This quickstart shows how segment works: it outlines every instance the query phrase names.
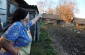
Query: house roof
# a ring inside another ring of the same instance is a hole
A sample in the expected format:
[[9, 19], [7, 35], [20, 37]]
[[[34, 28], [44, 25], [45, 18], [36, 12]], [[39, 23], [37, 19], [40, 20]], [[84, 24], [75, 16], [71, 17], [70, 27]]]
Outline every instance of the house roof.
[[47, 18], [52, 19], [56, 19], [60, 20], [60, 17], [59, 19], [58, 15], [53, 14], [49, 14], [43, 13], [42, 16], [42, 18]]
[[74, 18], [74, 22], [75, 22], [79, 24], [85, 24], [85, 19], [79, 18]]
[[23, 5], [29, 5], [23, 0], [13, 0], [18, 3], [18, 5], [22, 4]]
[[38, 5], [31, 5], [27, 4], [24, 0], [13, 0], [17, 2], [19, 7], [25, 8], [28, 9], [32, 9], [37, 10], [38, 14], [39, 12], [37, 6]]

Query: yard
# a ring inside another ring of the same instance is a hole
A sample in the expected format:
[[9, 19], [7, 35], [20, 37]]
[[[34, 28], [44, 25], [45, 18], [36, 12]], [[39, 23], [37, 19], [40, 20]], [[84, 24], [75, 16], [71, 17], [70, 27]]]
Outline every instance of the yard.
[[41, 32], [41, 34], [40, 41], [32, 44], [32, 48], [31, 55], [85, 55], [85, 37], [84, 33], [85, 35], [85, 30], [79, 31], [78, 30], [73, 28], [73, 27], [68, 28], [59, 26], [55, 26], [49, 25], [51, 26], [47, 25], [45, 25], [44, 24], [43, 29], [44, 27], [43, 32], [46, 32], [44, 33]]
[[67, 27], [55, 26], [49, 26], [47, 29], [49, 36], [52, 40], [53, 42], [54, 47], [56, 50], [57, 53], [58, 51], [58, 55], [85, 55], [85, 37], [84, 33], [85, 35], [85, 30], [79, 31], [76, 29], [72, 27], [66, 28]]
[[46, 28], [41, 27], [41, 29], [40, 40], [37, 42], [33, 42], [32, 45], [31, 55], [57, 55], [57, 54], [54, 49], [52, 45], [52, 40], [51, 40], [49, 36], [48, 38], [48, 33], [46, 32]]

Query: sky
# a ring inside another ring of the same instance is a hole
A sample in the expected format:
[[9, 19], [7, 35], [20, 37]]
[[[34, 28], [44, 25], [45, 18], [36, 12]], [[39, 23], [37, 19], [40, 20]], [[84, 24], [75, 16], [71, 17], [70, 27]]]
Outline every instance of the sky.
[[77, 5], [79, 10], [78, 14], [76, 14], [74, 15], [80, 18], [85, 18], [85, 0], [77, 0]]
[[[79, 10], [78, 13], [75, 13], [75, 17], [81, 18], [85, 18], [85, 0], [76, 0], [77, 2], [77, 6]], [[39, 0], [24, 0], [30, 5], [36, 5]], [[55, 3], [55, 7], [58, 2], [57, 1], [57, 0], [53, 0]]]

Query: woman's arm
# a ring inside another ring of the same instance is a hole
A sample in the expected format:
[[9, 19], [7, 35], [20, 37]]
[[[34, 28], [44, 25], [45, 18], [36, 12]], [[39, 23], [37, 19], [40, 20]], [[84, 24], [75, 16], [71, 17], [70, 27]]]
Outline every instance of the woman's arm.
[[28, 28], [35, 24], [42, 16], [40, 15], [36, 15], [35, 18], [34, 18], [30, 21], [28, 21], [26, 25], [27, 25]]
[[39, 18], [43, 17], [40, 15], [36, 15], [34, 19], [30, 20], [32, 21], [32, 25], [36, 23], [39, 19]]
[[40, 13], [39, 15], [35, 15], [35, 16], [36, 17], [31, 20], [32, 21], [32, 25], [36, 23], [39, 19], [40, 18], [42, 17]]
[[3, 49], [4, 49], [8, 52], [9, 52], [13, 55], [18, 55], [18, 51], [11, 45], [9, 41], [8, 41], [3, 37], [1, 37], [0, 40], [1, 45]]

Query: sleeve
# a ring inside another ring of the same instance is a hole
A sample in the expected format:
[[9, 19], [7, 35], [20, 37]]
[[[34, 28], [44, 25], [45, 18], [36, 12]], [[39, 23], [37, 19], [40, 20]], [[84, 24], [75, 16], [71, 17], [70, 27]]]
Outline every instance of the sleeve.
[[27, 24], [26, 26], [29, 28], [33, 25], [32, 22], [32, 20], [30, 20]]
[[27, 27], [29, 28], [33, 25], [38, 21], [40, 17], [43, 17], [40, 15], [36, 15], [35, 18], [32, 19], [32, 20], [27, 23]]
[[19, 36], [19, 27], [15, 25], [12, 25], [12, 26], [8, 28], [8, 29], [2, 36], [6, 39], [13, 42], [16, 41], [16, 40]]

